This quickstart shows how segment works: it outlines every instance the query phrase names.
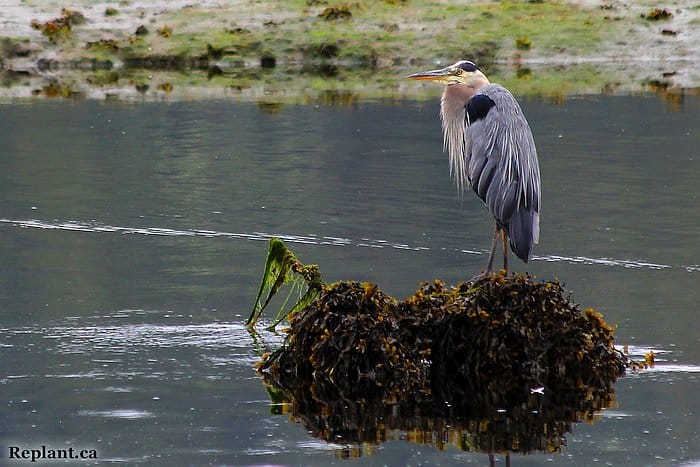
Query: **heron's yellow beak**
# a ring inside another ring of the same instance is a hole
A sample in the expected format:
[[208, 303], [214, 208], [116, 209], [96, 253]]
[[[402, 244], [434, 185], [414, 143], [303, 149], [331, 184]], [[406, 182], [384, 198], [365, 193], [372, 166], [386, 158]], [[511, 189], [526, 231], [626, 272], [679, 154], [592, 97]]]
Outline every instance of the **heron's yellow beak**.
[[408, 79], [432, 81], [443, 85], [447, 84], [466, 83], [468, 73], [461, 69], [453, 66], [449, 66], [445, 68], [412, 74], [406, 77]]

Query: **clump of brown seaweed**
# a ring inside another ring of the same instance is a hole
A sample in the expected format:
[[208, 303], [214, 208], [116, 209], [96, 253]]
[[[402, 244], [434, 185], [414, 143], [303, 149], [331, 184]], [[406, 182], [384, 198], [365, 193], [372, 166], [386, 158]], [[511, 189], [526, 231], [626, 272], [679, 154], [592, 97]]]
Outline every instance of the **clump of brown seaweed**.
[[31, 27], [42, 32], [53, 43], [70, 38], [72, 34], [72, 26], [85, 23], [86, 19], [82, 12], [76, 10], [72, 10], [68, 8], [63, 8], [61, 12], [61, 16], [52, 20], [43, 23], [36, 20], [31, 20]]
[[282, 382], [288, 376], [297, 379], [311, 381], [315, 392], [325, 398], [333, 399], [341, 396], [357, 400], [372, 398], [390, 399], [427, 388], [429, 381], [429, 366], [425, 364], [423, 352], [430, 350], [411, 345], [402, 335], [397, 301], [381, 292], [375, 285], [355, 282], [339, 282], [324, 288], [320, 296], [299, 313], [291, 317], [291, 329], [284, 346], [265, 358], [259, 371], [268, 372]]
[[654, 8], [645, 14], [642, 12], [641, 17], [649, 21], [656, 21], [669, 19], [673, 17], [672, 12], [664, 8], [665, 9]]
[[[559, 449], [571, 424], [588, 418], [614, 401], [613, 384], [628, 366], [627, 357], [614, 347], [614, 331], [597, 312], [576, 305], [558, 281], [538, 282], [528, 275], [499, 273], [448, 286], [437, 280], [422, 285], [413, 296], [401, 302], [381, 292], [375, 284], [342, 281], [322, 286], [318, 274], [315, 297], [291, 315], [287, 338], [281, 347], [263, 356], [259, 371], [278, 398], [292, 403], [292, 414], [318, 436], [329, 441], [378, 442], [389, 437], [392, 430], [415, 432], [418, 439], [454, 439], [460, 448], [469, 450], [522, 452]], [[437, 433], [427, 427], [442, 427]], [[290, 254], [296, 267], [301, 264]]]
[[[323, 288], [321, 294], [303, 310], [291, 317], [291, 328], [283, 346], [264, 358], [260, 371], [280, 380], [287, 378], [309, 378], [316, 384], [335, 388], [332, 392], [373, 394], [382, 398], [413, 396], [417, 390], [424, 393], [436, 392], [450, 400], [455, 387], [475, 393], [483, 392], [497, 398], [529, 393], [532, 388], [567, 386], [585, 388], [608, 387], [626, 368], [626, 357], [613, 346], [613, 329], [592, 309], [582, 309], [565, 296], [563, 286], [557, 282], [536, 282], [526, 275], [506, 275], [502, 273], [448, 287], [439, 281], [424, 285], [411, 297], [401, 303], [382, 293], [373, 283], [339, 282]], [[431, 375], [449, 375], [449, 384]]]

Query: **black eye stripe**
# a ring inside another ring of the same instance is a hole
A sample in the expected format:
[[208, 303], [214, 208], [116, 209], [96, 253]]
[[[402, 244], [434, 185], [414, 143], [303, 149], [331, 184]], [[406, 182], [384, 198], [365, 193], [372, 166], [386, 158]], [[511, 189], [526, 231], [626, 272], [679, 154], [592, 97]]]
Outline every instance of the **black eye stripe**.
[[455, 67], [463, 70], [469, 72], [474, 72], [480, 69], [473, 63], [473, 62], [465, 60], [455, 63]]

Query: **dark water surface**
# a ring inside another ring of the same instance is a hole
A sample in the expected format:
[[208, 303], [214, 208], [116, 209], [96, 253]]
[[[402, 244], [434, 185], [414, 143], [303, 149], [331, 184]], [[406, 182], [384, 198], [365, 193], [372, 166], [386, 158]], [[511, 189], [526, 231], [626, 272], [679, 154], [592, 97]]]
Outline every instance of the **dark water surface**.
[[[72, 101], [0, 105], [0, 442], [5, 458], [9, 445], [93, 448], [101, 461], [169, 465], [331, 464], [414, 465], [488, 462], [485, 455], [403, 441], [401, 432], [357, 461], [340, 459], [343, 446], [316, 440], [286, 415], [273, 415], [269, 396], [253, 370], [260, 348], [280, 342], [278, 335], [262, 334], [256, 342], [243, 326], [257, 289], [269, 235], [281, 235], [303, 261], [319, 263], [325, 280], [352, 279], [372, 281], [399, 299], [411, 294], [420, 281], [438, 277], [449, 283], [471, 277], [484, 266], [492, 228], [490, 216], [470, 192], [459, 202], [441, 147], [436, 99], [429, 102], [373, 102], [351, 107], [287, 106], [274, 113], [251, 104], [220, 102], [126, 104]], [[514, 263], [514, 269], [564, 281], [578, 303], [597, 308], [617, 329], [618, 341], [638, 355], [653, 349], [658, 359], [655, 369], [618, 380], [615, 406], [602, 412], [595, 424], [576, 424], [561, 453], [512, 457], [513, 465], [682, 465], [700, 461], [700, 98], [690, 97], [674, 107], [659, 98], [594, 96], [569, 99], [560, 106], [530, 99], [522, 103], [539, 146], [543, 196], [542, 239], [531, 264]]]

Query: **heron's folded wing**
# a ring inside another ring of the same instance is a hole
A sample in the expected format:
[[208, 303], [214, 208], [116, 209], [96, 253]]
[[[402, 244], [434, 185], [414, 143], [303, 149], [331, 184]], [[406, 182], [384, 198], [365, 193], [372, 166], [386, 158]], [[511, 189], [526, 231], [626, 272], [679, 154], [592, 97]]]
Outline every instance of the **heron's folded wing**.
[[[508, 229], [516, 254], [528, 256], [532, 245], [539, 240], [540, 178], [536, 151], [531, 130], [516, 100], [506, 89], [496, 85], [488, 85], [484, 95], [478, 94], [472, 98], [466, 109], [465, 150], [465, 163], [470, 184], [476, 193], [486, 204], [489, 210], [499, 223]], [[489, 107], [486, 99], [493, 103]]]

